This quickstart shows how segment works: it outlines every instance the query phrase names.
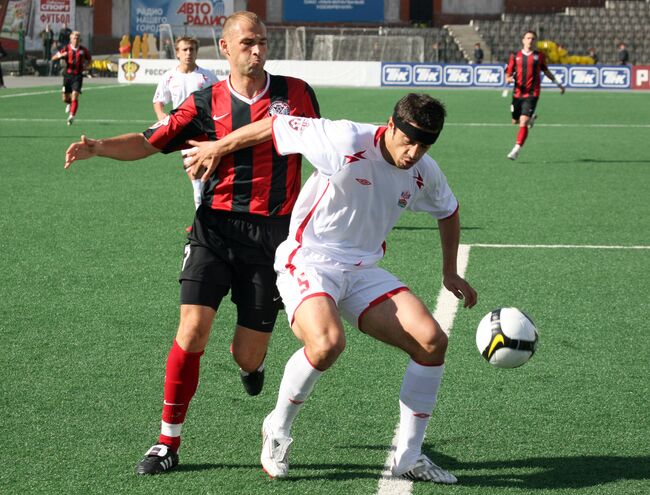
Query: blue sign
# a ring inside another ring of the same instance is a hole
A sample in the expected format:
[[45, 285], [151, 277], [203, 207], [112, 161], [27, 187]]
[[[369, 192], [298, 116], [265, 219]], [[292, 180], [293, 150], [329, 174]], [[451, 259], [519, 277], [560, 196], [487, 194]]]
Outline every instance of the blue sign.
[[227, 16], [232, 14], [232, 3], [227, 0], [131, 0], [130, 35], [142, 35], [146, 33], [158, 33], [160, 24], [170, 24], [173, 28], [175, 35], [184, 34], [202, 37], [211, 37], [214, 30], [219, 32]]
[[384, 18], [384, 0], [284, 0], [283, 21], [302, 22], [383, 22]]
[[505, 80], [503, 67], [500, 65], [485, 65], [479, 64], [474, 66], [474, 82], [476, 86], [483, 87], [500, 87], [504, 85]]
[[400, 86], [412, 84], [412, 68], [410, 64], [382, 64], [382, 85], [398, 85]]
[[443, 78], [445, 85], [452, 86], [471, 86], [473, 82], [473, 73], [472, 66], [468, 65], [445, 65], [443, 71], [444, 76]]
[[626, 89], [630, 88], [631, 78], [631, 72], [629, 67], [620, 67], [617, 66], [613, 67], [600, 67], [600, 84], [602, 88], [621, 89]]
[[436, 86], [442, 85], [442, 68], [441, 66], [426, 64], [428, 65], [414, 65], [414, 75], [413, 82], [415, 85]]
[[577, 88], [594, 88], [598, 87], [599, 81], [598, 75], [599, 71], [597, 67], [589, 66], [575, 66], [569, 68], [569, 86]]
[[[477, 87], [486, 87], [501, 88], [505, 87], [505, 67], [497, 64], [480, 64], [476, 65], [462, 64], [386, 63], [382, 63], [382, 86]], [[588, 66], [550, 65], [549, 69], [559, 83], [568, 88], [605, 89], [631, 89], [631, 71], [630, 67], [614, 66]], [[542, 74], [542, 87], [556, 87], [555, 83]]]
[[[564, 86], [568, 86], [568, 67], [564, 66], [549, 66], [549, 70], [554, 76], [557, 82], [558, 82]], [[542, 87], [556, 87], [556, 83], [552, 82], [545, 74], [542, 74]]]

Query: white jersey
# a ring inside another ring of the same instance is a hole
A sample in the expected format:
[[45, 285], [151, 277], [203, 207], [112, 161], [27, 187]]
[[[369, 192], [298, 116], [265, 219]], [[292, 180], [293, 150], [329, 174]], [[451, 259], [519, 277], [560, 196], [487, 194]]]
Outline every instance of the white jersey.
[[316, 170], [302, 188], [292, 213], [289, 237], [278, 249], [276, 255], [276, 267], [291, 265], [291, 260], [299, 250], [313, 260], [350, 267], [375, 265], [384, 255], [386, 238], [405, 210], [427, 212], [437, 219], [447, 218], [457, 210], [458, 203], [437, 163], [427, 154], [408, 170], [400, 169], [386, 161], [382, 156], [379, 141], [386, 128], [342, 120], [335, 121], [276, 115], [273, 122], [273, 138], [276, 149], [282, 155], [299, 153], [309, 160]]
[[165, 72], [158, 85], [153, 99], [153, 103], [159, 102], [165, 104], [172, 103], [173, 108], [177, 108], [190, 94], [200, 89], [218, 82], [218, 79], [212, 71], [197, 66], [194, 71], [187, 73], [180, 72], [177, 68], [172, 69]]

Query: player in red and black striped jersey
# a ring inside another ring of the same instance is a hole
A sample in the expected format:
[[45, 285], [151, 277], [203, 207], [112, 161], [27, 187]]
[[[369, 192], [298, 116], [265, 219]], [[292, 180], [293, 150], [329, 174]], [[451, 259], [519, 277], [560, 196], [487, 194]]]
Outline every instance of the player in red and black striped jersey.
[[[231, 290], [231, 298], [237, 307], [237, 323], [231, 349], [246, 391], [253, 396], [262, 390], [265, 358], [272, 330], [279, 310], [282, 306], [273, 265], [276, 247], [287, 238], [291, 211], [298, 196], [301, 179], [299, 155], [279, 156], [270, 142], [237, 151], [223, 158], [215, 173], [206, 181], [185, 250], [181, 272], [181, 313], [179, 327], [167, 360], [165, 379], [161, 433], [158, 441], [135, 467], [138, 474], [154, 474], [168, 471], [177, 465], [182, 428], [189, 404], [198, 386], [200, 358], [207, 344], [213, 321], [222, 298]], [[231, 72], [228, 79], [195, 92], [165, 118], [141, 134], [133, 133], [102, 140], [89, 139], [83, 136], [81, 141], [70, 146], [66, 153], [66, 169], [75, 161], [100, 156], [123, 160], [136, 160], [161, 151], [165, 153], [189, 147], [186, 141], [218, 140], [240, 127], [276, 114], [319, 117], [319, 106], [313, 91], [305, 81], [290, 77], [270, 75], [264, 69], [267, 50], [266, 27], [254, 13], [238, 12], [228, 18], [223, 27], [220, 49], [229, 62]]]
[[506, 70], [506, 83], [514, 83], [511, 110], [513, 124], [519, 124], [519, 129], [515, 146], [507, 156], [511, 161], [516, 159], [527, 137], [529, 129], [533, 127], [536, 117], [535, 110], [541, 90], [541, 72], [558, 85], [562, 94], [566, 90], [556, 79], [553, 73], [549, 70], [543, 53], [533, 49], [537, 36], [534, 31], [527, 31], [522, 38], [523, 49], [511, 54]]
[[80, 45], [80, 35], [79, 31], [73, 31], [70, 36], [70, 43], [64, 47], [52, 57], [52, 61], [64, 59], [66, 62], [63, 79], [62, 97], [63, 101], [66, 105], [66, 111], [69, 115], [67, 119], [67, 124], [71, 125], [75, 117], [78, 106], [78, 100], [81, 93], [83, 78], [83, 70], [91, 60], [90, 52], [84, 46]]

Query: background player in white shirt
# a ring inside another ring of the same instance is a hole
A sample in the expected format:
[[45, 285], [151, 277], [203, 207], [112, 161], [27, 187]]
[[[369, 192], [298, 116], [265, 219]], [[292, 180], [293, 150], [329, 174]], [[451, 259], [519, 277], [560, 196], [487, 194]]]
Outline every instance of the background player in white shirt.
[[[180, 62], [178, 66], [165, 72], [156, 89], [153, 100], [153, 108], [159, 121], [166, 119], [165, 105], [172, 103], [172, 109], [176, 108], [193, 92], [218, 82], [218, 78], [212, 71], [197, 66], [196, 61], [199, 45], [197, 38], [186, 36], [177, 38], [175, 45], [177, 58]], [[193, 187], [193, 196], [196, 210], [201, 202], [202, 183], [199, 179], [195, 179], [190, 176]]]
[[317, 169], [303, 187], [293, 212], [289, 237], [276, 251], [277, 282], [293, 332], [305, 345], [288, 359], [275, 408], [263, 421], [262, 467], [271, 477], [285, 477], [288, 473], [288, 449], [293, 440], [290, 435], [292, 423], [323, 372], [332, 366], [345, 347], [345, 335], [341, 317], [375, 339], [404, 350], [410, 357], [400, 391], [400, 418], [399, 437], [391, 468], [394, 475], [413, 480], [453, 483], [457, 481], [452, 474], [435, 465], [421, 450], [428, 421], [435, 405], [444, 367], [447, 337], [424, 304], [398, 278], [376, 265], [385, 252], [387, 235], [405, 210], [427, 212], [436, 219], [441, 237], [443, 285], [470, 308], [477, 302], [476, 290], [457, 273], [457, 253], [460, 237], [458, 203], [438, 165], [426, 153], [442, 131], [446, 111], [440, 102], [425, 94], [410, 94], [399, 100], [386, 127], [350, 122], [282, 116], [252, 124], [214, 143], [197, 144], [197, 149], [190, 151], [185, 165], [191, 168], [207, 165], [206, 178], [210, 175], [220, 156], [250, 142], [272, 138], [279, 154], [302, 153]]

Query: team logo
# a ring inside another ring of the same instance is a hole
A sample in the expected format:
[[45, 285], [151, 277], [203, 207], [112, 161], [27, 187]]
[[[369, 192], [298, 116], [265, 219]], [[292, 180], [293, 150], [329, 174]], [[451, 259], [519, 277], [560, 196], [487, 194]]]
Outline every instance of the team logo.
[[302, 118], [294, 118], [289, 121], [289, 126], [294, 130], [299, 132], [300, 134], [306, 128], [310, 125], [310, 124], [309, 120]]
[[411, 196], [411, 195], [409, 191], [403, 191], [401, 194], [399, 201], [398, 199], [398, 205], [403, 208], [405, 208], [406, 207]]
[[128, 82], [135, 80], [136, 74], [140, 67], [139, 65], [131, 60], [126, 61], [121, 67], [124, 73], [125, 78]]
[[382, 85], [410, 85], [412, 82], [412, 67], [407, 64], [384, 64], [382, 67]]
[[278, 115], [290, 115], [290, 107], [287, 101], [281, 100], [274, 100], [269, 107], [269, 116]]

